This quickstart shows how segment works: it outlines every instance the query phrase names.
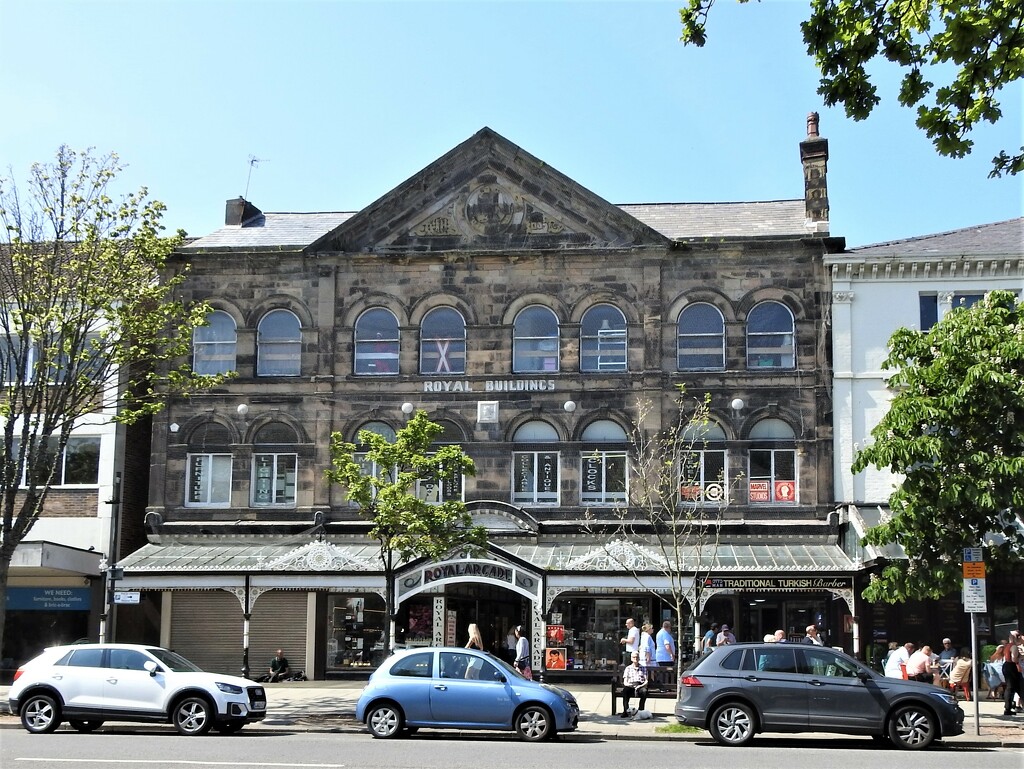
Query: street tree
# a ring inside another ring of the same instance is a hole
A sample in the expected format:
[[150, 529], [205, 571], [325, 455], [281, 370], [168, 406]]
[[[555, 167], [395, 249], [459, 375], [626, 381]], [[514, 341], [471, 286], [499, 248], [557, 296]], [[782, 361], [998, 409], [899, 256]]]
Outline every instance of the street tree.
[[857, 453], [851, 469], [855, 474], [871, 466], [886, 468], [903, 478], [888, 500], [892, 516], [866, 532], [865, 543], [881, 546], [896, 542], [906, 552], [907, 560], [890, 562], [866, 589], [865, 599], [893, 603], [915, 598], [940, 598], [958, 590], [962, 583], [963, 548], [987, 545], [986, 560], [995, 568], [1024, 559], [1024, 363], [1024, 306], [1012, 291], [992, 291], [971, 308], [955, 308], [927, 332], [899, 328], [890, 339], [890, 353], [882, 368], [896, 372], [886, 381], [894, 394], [889, 410], [872, 431], [872, 442]]
[[[999, 99], [1001, 90], [1024, 77], [1024, 4], [1002, 0], [811, 0], [811, 17], [801, 24], [804, 41], [822, 75], [818, 91], [827, 107], [842, 104], [848, 117], [865, 120], [880, 101], [872, 71], [876, 57], [887, 60], [903, 71], [898, 97], [900, 105], [916, 109], [916, 124], [930, 138], [939, 154], [960, 159], [972, 151], [971, 131], [982, 122], [993, 123], [1004, 117]], [[690, 0], [680, 12], [683, 42], [701, 47], [707, 42], [706, 22], [715, 0]], [[1024, 171], [1024, 146], [1015, 155], [1003, 150], [994, 158], [990, 177]]]
[[203, 324], [210, 308], [202, 304], [186, 306], [173, 298], [184, 274], [165, 275], [166, 257], [182, 242], [183, 233], [162, 236], [164, 204], [149, 198], [145, 188], [114, 200], [112, 186], [122, 167], [115, 153], [100, 157], [61, 146], [50, 164], [34, 164], [23, 187], [13, 181], [13, 173], [0, 179], [0, 425], [3, 431], [0, 453], [0, 632], [3, 637], [8, 576], [13, 554], [44, 512], [51, 486], [73, 430], [85, 421], [132, 423], [159, 410], [169, 393], [186, 394], [215, 384], [219, 378], [194, 376], [185, 361], [195, 327]]
[[588, 532], [604, 540], [603, 549], [607, 557], [662, 603], [672, 609], [681, 624], [688, 605], [693, 607], [694, 654], [699, 651], [701, 611], [704, 603], [704, 590], [716, 562], [722, 520], [732, 495], [726, 470], [726, 451], [711, 445], [726, 439], [720, 428], [711, 418], [709, 393], [701, 397], [689, 396], [681, 386], [663, 427], [657, 404], [642, 400], [637, 403], [636, 418], [629, 435], [629, 485], [626, 503], [613, 509], [611, 518], [587, 511], [585, 526]]
[[372, 523], [368, 536], [379, 543], [379, 554], [386, 585], [386, 615], [388, 622], [385, 654], [394, 650], [396, 616], [395, 595], [396, 573], [401, 565], [420, 557], [439, 560], [457, 548], [475, 555], [487, 545], [486, 528], [472, 525], [471, 517], [461, 499], [450, 499], [443, 492], [438, 495], [439, 501], [429, 501], [417, 491], [426, 484], [436, 489], [459, 485], [463, 476], [476, 474], [474, 463], [457, 444], [437, 445], [434, 440], [443, 432], [443, 427], [429, 419], [425, 411], [419, 409], [402, 429], [398, 430], [393, 441], [373, 431], [363, 430], [358, 433], [359, 448], [345, 441], [340, 433], [333, 433], [330, 446], [331, 468], [325, 471], [326, 478], [344, 489], [350, 502], [358, 507], [359, 514]]

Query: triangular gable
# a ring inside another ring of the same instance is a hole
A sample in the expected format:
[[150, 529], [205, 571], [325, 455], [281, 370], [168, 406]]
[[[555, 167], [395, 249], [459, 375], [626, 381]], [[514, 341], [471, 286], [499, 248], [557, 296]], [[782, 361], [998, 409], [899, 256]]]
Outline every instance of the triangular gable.
[[567, 570], [599, 571], [618, 571], [624, 568], [636, 571], [660, 570], [666, 567], [666, 559], [650, 549], [620, 538], [603, 545], [597, 545], [590, 552], [572, 559], [566, 566]]
[[629, 248], [646, 245], [666, 246], [669, 240], [639, 220], [614, 206], [491, 130], [485, 128], [346, 221], [312, 248], [357, 252], [414, 252], [419, 251], [596, 248]]
[[315, 572], [336, 571], [380, 571], [380, 561], [371, 561], [361, 557], [354, 556], [338, 546], [325, 541], [314, 541], [275, 558], [267, 560], [259, 564], [259, 569], [271, 571], [311, 571]]

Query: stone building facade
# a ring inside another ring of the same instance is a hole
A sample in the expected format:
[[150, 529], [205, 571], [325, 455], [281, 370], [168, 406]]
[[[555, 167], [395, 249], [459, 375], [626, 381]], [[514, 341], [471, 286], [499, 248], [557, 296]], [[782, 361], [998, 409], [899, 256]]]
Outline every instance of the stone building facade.
[[[834, 506], [828, 276], [822, 259], [845, 246], [828, 232], [827, 147], [813, 115], [800, 150], [806, 188], [803, 198], [764, 202], [612, 205], [486, 127], [363, 210], [352, 213], [265, 213], [244, 199], [228, 201], [224, 227], [181, 248], [174, 268], [189, 268], [183, 298], [208, 300], [216, 313], [196, 339], [194, 364], [198, 370], [237, 374], [211, 393], [172, 402], [154, 424], [150, 500], [145, 521], [150, 543], [124, 560], [123, 588], [144, 592], [160, 609], [159, 639], [212, 669], [259, 669], [278, 646], [312, 677], [354, 674], [379, 662], [383, 637], [383, 576], [366, 521], [324, 477], [333, 432], [356, 444], [360, 429], [391, 435], [419, 408], [444, 427], [443, 442], [460, 444], [476, 464], [477, 474], [441, 488], [424, 481], [420, 492], [430, 499], [461, 498], [491, 538], [486, 556], [404, 565], [397, 588], [399, 640], [406, 645], [464, 643], [468, 623], [479, 623], [489, 646], [500, 651], [512, 624], [528, 627], [537, 669], [546, 646], [565, 648], [567, 670], [545, 671], [550, 678], [602, 677], [619, 661], [624, 620], [672, 622], [686, 650], [714, 619], [750, 640], [782, 626], [798, 636], [814, 621], [834, 645], [855, 647], [854, 564], [838, 545]], [[715, 548], [688, 550], [672, 568], [691, 584], [683, 617], [658, 597], [670, 592], [661, 554], [641, 525], [627, 538], [616, 525], [623, 510], [631, 518], [631, 434], [654, 435], [677, 420], [680, 384], [692, 396], [708, 396], [711, 416], [684, 499], [706, 509]]]

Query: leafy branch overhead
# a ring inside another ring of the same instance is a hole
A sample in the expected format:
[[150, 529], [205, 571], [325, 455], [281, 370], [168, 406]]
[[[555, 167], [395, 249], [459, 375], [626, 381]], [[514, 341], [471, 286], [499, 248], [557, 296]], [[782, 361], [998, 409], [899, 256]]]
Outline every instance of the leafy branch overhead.
[[[808, 53], [813, 57], [822, 75], [818, 91], [827, 107], [842, 104], [848, 117], [865, 120], [881, 100], [869, 70], [874, 59], [881, 57], [904, 70], [898, 97], [900, 105], [916, 109], [916, 124], [930, 138], [939, 154], [959, 159], [971, 153], [974, 141], [968, 136], [979, 123], [994, 123], [1003, 117], [999, 96], [1001, 90], [1024, 77], [1024, 3], [1001, 0], [811, 0], [811, 17], [800, 25]], [[701, 47], [707, 42], [706, 23], [714, 0], [691, 0], [680, 12], [683, 42]], [[992, 177], [1024, 171], [1024, 146], [1016, 150], [1002, 150], [993, 158]]]
[[893, 562], [868, 588], [865, 598], [892, 602], [917, 597], [941, 597], [960, 588], [962, 549], [986, 545], [986, 560], [995, 567], [1024, 558], [1024, 307], [1011, 291], [993, 291], [972, 308], [955, 308], [928, 332], [899, 329], [890, 340], [890, 354], [883, 366], [896, 372], [887, 380], [894, 394], [889, 410], [872, 432], [873, 442], [856, 455], [851, 471], [858, 473], [870, 466], [886, 468], [903, 479], [890, 498], [891, 518], [868, 531], [864, 541], [880, 547], [895, 542], [904, 549], [908, 560]]

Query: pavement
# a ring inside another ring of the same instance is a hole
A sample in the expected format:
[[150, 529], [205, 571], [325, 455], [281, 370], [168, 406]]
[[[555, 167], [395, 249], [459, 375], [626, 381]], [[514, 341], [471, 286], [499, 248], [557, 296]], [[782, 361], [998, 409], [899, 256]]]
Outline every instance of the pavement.
[[[314, 681], [267, 684], [268, 714], [264, 722], [246, 729], [283, 729], [291, 731], [365, 732], [365, 727], [354, 719], [355, 705], [365, 681]], [[565, 740], [659, 740], [692, 741], [710, 739], [706, 732], [680, 734], [661, 731], [665, 726], [678, 724], [673, 714], [674, 700], [649, 699], [645, 707], [654, 715], [650, 720], [634, 720], [611, 715], [611, 695], [608, 685], [572, 684], [566, 686], [576, 697], [582, 711], [578, 731], [561, 735]], [[960, 705], [965, 712], [965, 733], [943, 741], [951, 747], [1024, 748], [1024, 711], [1013, 717], [1003, 716], [1002, 702], [986, 701], [984, 697], [977, 703], [979, 719], [976, 729], [974, 701], [961, 701]], [[20, 728], [20, 721], [10, 714], [7, 702], [8, 686], [0, 686], [0, 728]], [[802, 736], [819, 738], [817, 734], [804, 733]]]

